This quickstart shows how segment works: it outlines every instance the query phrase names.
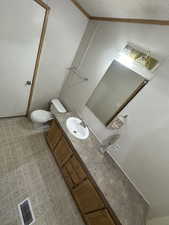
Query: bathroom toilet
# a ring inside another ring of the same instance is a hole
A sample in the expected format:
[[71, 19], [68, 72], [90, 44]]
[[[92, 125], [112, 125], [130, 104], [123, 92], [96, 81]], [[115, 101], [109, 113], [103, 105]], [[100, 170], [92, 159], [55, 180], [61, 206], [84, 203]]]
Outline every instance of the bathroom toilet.
[[51, 102], [50, 107], [50, 111], [42, 110], [36, 110], [31, 113], [30, 117], [33, 123], [35, 129], [48, 129], [48, 127], [49, 127], [47, 123], [54, 118], [54, 114], [57, 113], [65, 113], [67, 112], [65, 108], [62, 103], [61, 103], [59, 99], [53, 99]]
[[31, 114], [31, 118], [32, 122], [41, 123], [45, 123], [53, 119], [53, 116], [51, 112], [43, 110], [35, 110], [37, 111], [33, 111]]

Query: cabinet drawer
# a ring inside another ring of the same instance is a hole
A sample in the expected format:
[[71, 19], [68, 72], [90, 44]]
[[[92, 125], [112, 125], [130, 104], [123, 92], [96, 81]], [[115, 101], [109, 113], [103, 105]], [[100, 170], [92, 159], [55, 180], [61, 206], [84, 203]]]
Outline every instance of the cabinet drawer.
[[102, 210], [89, 214], [85, 216], [85, 219], [88, 225], [115, 225], [114, 221], [113, 220], [108, 211], [109, 210], [103, 209], [105, 210]]
[[55, 147], [59, 141], [62, 135], [62, 131], [61, 130], [58, 126], [55, 120], [53, 120], [51, 127], [50, 127], [47, 135], [47, 139], [48, 143], [52, 150], [54, 150]]
[[82, 168], [79, 161], [74, 157], [76, 156], [73, 156], [64, 166], [63, 171], [63, 175], [64, 173], [65, 178], [68, 182], [68, 184], [69, 184], [71, 188], [73, 188], [77, 185], [81, 183], [87, 176], [83, 169]]
[[95, 188], [89, 180], [86, 180], [83, 182], [78, 186], [74, 189], [73, 190], [73, 194], [76, 201], [79, 207], [83, 213], [87, 213], [104, 208], [104, 204], [102, 199], [98, 193]]
[[66, 161], [71, 157], [73, 153], [71, 148], [64, 137], [63, 135], [57, 146], [55, 147], [54, 154], [57, 161], [60, 166], [63, 166]]

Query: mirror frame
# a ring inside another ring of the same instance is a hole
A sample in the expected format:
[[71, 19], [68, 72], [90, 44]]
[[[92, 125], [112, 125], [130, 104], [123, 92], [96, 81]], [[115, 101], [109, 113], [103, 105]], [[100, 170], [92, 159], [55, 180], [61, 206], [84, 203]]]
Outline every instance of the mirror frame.
[[113, 115], [110, 119], [105, 125], [107, 127], [111, 127], [111, 125], [113, 121], [118, 115], [129, 103], [142, 89], [146, 86], [149, 81], [150, 80], [145, 79], [144, 80], [133, 92], [126, 100], [118, 109]]

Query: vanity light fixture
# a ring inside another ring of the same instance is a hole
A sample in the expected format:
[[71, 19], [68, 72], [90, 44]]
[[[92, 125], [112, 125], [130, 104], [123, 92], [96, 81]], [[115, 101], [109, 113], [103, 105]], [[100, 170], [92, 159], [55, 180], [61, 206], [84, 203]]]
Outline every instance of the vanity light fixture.
[[153, 57], [150, 51], [143, 50], [139, 50], [135, 47], [133, 47], [129, 44], [127, 44], [120, 52], [117, 58], [117, 62], [118, 61], [125, 66], [130, 68], [133, 67], [142, 67], [149, 71], [154, 71], [159, 65], [159, 61]]
[[118, 61], [125, 66], [128, 67], [132, 66], [134, 62], [134, 60], [129, 56], [123, 52], [121, 52], [118, 58]]

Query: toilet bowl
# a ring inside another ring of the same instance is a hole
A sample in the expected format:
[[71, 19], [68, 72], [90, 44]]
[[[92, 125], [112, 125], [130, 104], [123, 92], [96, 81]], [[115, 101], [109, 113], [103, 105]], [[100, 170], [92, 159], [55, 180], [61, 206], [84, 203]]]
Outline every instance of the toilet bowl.
[[45, 123], [53, 119], [54, 118], [51, 112], [43, 110], [35, 110], [37, 111], [33, 111], [31, 114], [31, 118], [32, 122], [41, 123]]
[[51, 101], [50, 110], [51, 111], [41, 110], [36, 110], [31, 113], [30, 117], [33, 123], [35, 129], [47, 129], [48, 127], [47, 122], [48, 122], [53, 119], [54, 119], [54, 114], [53, 116], [54, 112], [53, 114], [54, 111], [59, 113], [63, 113], [67, 112], [65, 108], [62, 103], [61, 103], [59, 99], [54, 99]]

